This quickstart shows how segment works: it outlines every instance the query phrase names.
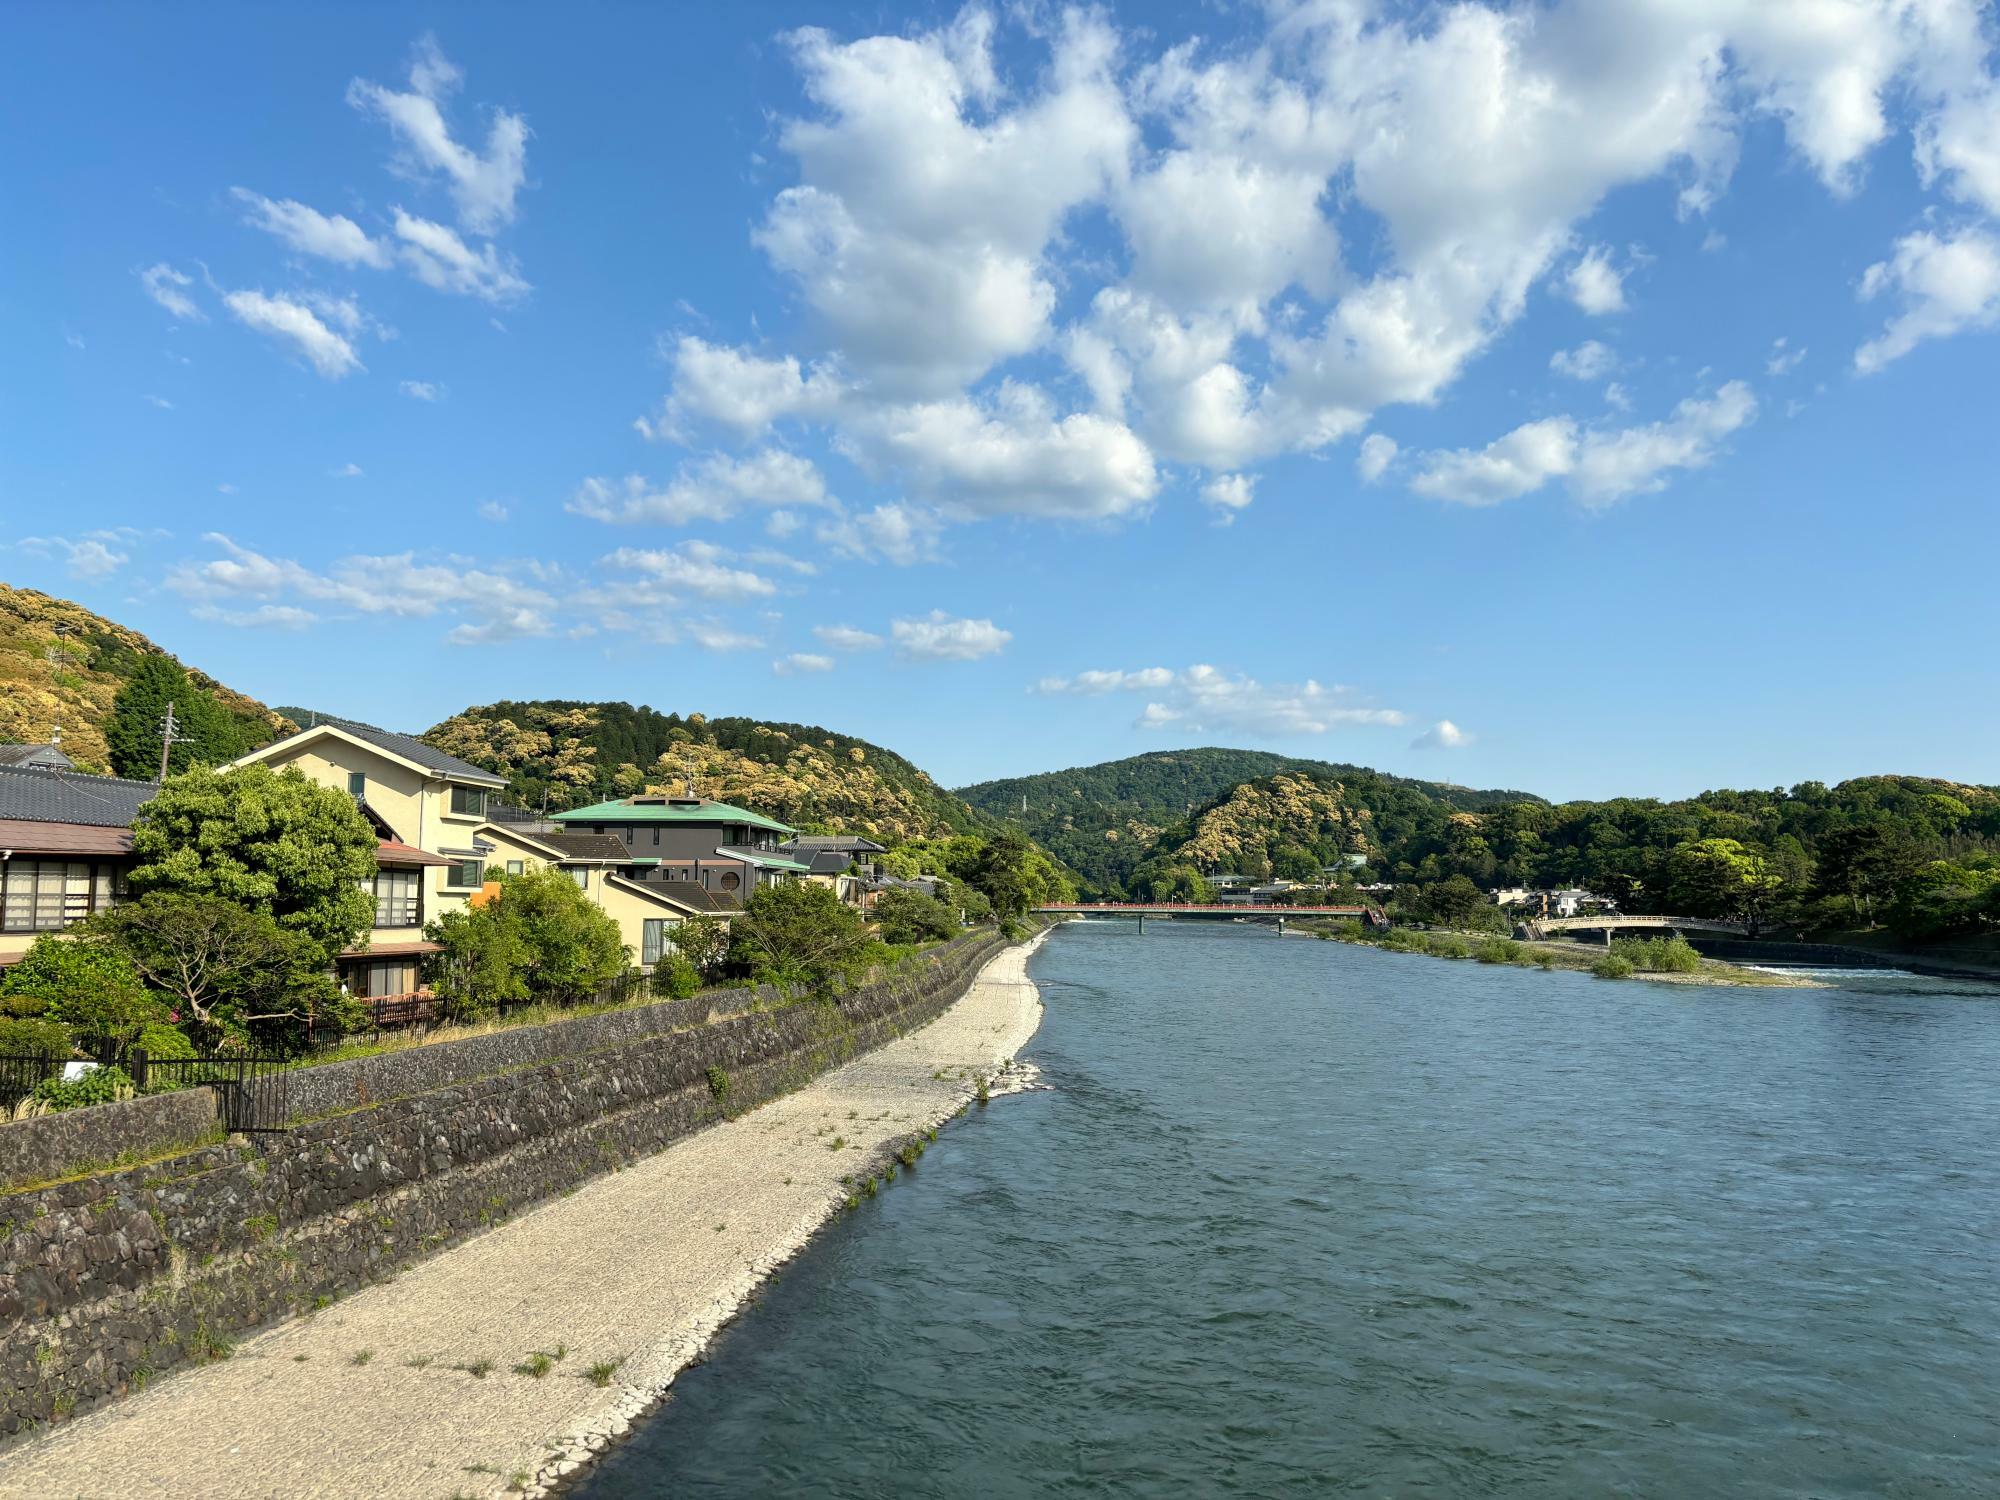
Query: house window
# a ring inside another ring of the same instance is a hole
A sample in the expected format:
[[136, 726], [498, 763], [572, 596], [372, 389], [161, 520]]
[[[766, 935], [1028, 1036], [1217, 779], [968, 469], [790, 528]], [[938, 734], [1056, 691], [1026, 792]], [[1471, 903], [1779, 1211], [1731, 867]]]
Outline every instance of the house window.
[[445, 869], [444, 886], [453, 889], [475, 889], [483, 883], [483, 861], [477, 859], [457, 860]]
[[659, 847], [661, 840], [661, 830], [656, 826], [651, 831], [651, 842], [654, 847]]
[[478, 817], [484, 817], [486, 809], [486, 792], [482, 789], [453, 786], [450, 795], [450, 811], [454, 814]]
[[726, 891], [734, 891], [740, 888], [741, 880], [740, 876], [733, 871], [723, 873], [721, 880], [721, 888]]
[[726, 847], [740, 846], [746, 842], [746, 830], [738, 826], [730, 826], [723, 830], [722, 844]]
[[348, 789], [351, 796], [358, 800], [365, 799], [367, 787], [367, 778], [365, 773], [356, 771], [348, 774]]
[[587, 890], [589, 883], [589, 871], [587, 867], [575, 867], [568, 872], [580, 890]]
[[668, 949], [666, 933], [669, 925], [667, 919], [644, 919], [642, 926], [642, 945], [641, 962], [646, 966], [651, 967], [660, 961]]
[[381, 999], [414, 994], [418, 983], [416, 963], [406, 960], [369, 963], [354, 975], [353, 992], [368, 999]]
[[505, 871], [510, 876], [519, 876], [525, 874], [524, 861], [520, 860], [507, 860], [505, 864]]
[[378, 928], [407, 928], [421, 925], [421, 874], [412, 870], [380, 870], [373, 881], [375, 908], [374, 926]]
[[124, 869], [104, 863], [11, 858], [0, 865], [0, 931], [55, 931], [120, 902], [126, 895]]

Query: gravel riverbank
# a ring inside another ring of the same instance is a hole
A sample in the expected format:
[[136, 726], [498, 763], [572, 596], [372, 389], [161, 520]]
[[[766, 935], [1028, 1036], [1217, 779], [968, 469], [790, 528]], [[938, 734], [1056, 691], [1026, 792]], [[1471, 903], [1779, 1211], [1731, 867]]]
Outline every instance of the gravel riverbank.
[[179, 1374], [0, 1457], [0, 1496], [454, 1497], [541, 1493], [589, 1461], [653, 1403], [767, 1276], [798, 1250], [904, 1142], [950, 1118], [1010, 1061], [1039, 1025], [1040, 1000], [1025, 971], [1033, 941], [993, 957], [961, 1001], [928, 1026], [826, 1074], [811, 1085], [581, 1188], [378, 1286], [247, 1341], [228, 1360]]

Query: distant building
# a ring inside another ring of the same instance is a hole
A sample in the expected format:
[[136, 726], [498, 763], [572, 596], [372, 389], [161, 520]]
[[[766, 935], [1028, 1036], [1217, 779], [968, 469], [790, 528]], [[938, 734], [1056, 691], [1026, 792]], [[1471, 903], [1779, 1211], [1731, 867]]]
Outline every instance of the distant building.
[[1253, 883], [1250, 877], [1233, 873], [1219, 873], [1204, 877], [1211, 890], [1219, 893], [1246, 888]]
[[0, 766], [25, 766], [49, 769], [69, 770], [74, 768], [74, 762], [54, 743], [42, 744], [0, 744]]
[[867, 882], [879, 873], [875, 857], [887, 852], [886, 847], [859, 835], [799, 835], [778, 845], [778, 853], [807, 865], [809, 872], [802, 878], [832, 887], [841, 901], [851, 905], [867, 905]]
[[811, 864], [781, 852], [781, 842], [794, 838], [793, 828], [741, 807], [699, 798], [650, 794], [604, 802], [554, 814], [552, 820], [568, 831], [611, 835], [621, 841], [628, 855], [622, 872], [629, 878], [650, 883], [686, 883], [739, 903], [761, 886], [812, 874]]
[[19, 960], [37, 935], [62, 929], [126, 900], [126, 878], [133, 862], [131, 826], [141, 807], [159, 790], [155, 783], [79, 774], [58, 751], [60, 765], [39, 760], [0, 762], [0, 966]]
[[1497, 906], [1503, 907], [1536, 903], [1540, 893], [1532, 889], [1520, 887], [1499, 888], [1492, 892], [1492, 899]]

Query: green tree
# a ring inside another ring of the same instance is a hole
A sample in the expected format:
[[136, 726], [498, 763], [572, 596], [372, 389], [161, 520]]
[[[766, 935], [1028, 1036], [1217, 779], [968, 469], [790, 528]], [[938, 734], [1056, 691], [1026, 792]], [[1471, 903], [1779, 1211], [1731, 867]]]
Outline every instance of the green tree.
[[1460, 928], [1480, 927], [1486, 925], [1485, 913], [1493, 908], [1485, 893], [1468, 878], [1462, 875], [1454, 875], [1444, 880], [1432, 883], [1423, 889], [1418, 905], [1426, 919], [1441, 926]]
[[114, 698], [112, 716], [105, 732], [112, 765], [117, 775], [150, 781], [159, 774], [163, 719], [170, 701], [174, 706], [177, 740], [170, 751], [169, 775], [200, 765], [219, 765], [242, 753], [244, 747], [241, 727], [214, 699], [190, 681], [185, 670], [169, 656], [148, 653], [139, 657], [133, 670]]
[[879, 894], [872, 912], [879, 936], [883, 942], [896, 945], [907, 945], [950, 938], [960, 929], [954, 910], [936, 897], [917, 890], [891, 889]]
[[732, 960], [760, 982], [801, 983], [823, 990], [861, 964], [870, 938], [860, 915], [840, 901], [832, 888], [811, 882], [793, 881], [761, 886], [732, 923]]
[[588, 898], [569, 875], [557, 869], [542, 869], [530, 875], [503, 877], [498, 898], [487, 905], [498, 908], [503, 920], [518, 924], [528, 955], [525, 981], [533, 998], [561, 1004], [578, 1002], [596, 994], [628, 967], [631, 959], [616, 921]]
[[89, 934], [74, 931], [63, 934], [46, 933], [37, 937], [25, 955], [0, 978], [0, 995], [15, 1000], [32, 999], [41, 1001], [40, 1015], [69, 1027], [86, 1044], [100, 1040], [129, 1045], [148, 1024], [167, 1019], [167, 1010], [149, 990], [128, 955], [115, 945]]
[[1907, 828], [1887, 818], [1875, 818], [1834, 831], [1821, 845], [1818, 872], [1818, 888], [1823, 894], [1847, 896], [1852, 913], [1873, 918], [1876, 901], [1888, 899], [1897, 885], [1924, 865], [1923, 853]]
[[317, 943], [304, 933], [282, 927], [271, 915], [213, 894], [157, 890], [91, 918], [87, 930], [120, 951], [147, 983], [169, 999], [170, 1016], [206, 1048], [272, 1047], [299, 1051], [317, 1036], [339, 1035], [355, 1020], [355, 1008], [339, 995]]
[[347, 794], [309, 781], [294, 767], [278, 773], [260, 764], [227, 771], [197, 768], [170, 779], [140, 811], [132, 832], [136, 863], [129, 880], [135, 892], [165, 891], [217, 896], [272, 917], [280, 927], [309, 942], [319, 967], [327, 968], [372, 925], [374, 902], [365, 884], [376, 874], [376, 835]]
[[448, 1018], [457, 1021], [476, 1019], [500, 1005], [528, 999], [527, 975], [530, 957], [521, 925], [503, 916], [496, 902], [448, 911], [426, 924], [425, 937], [441, 947], [425, 961], [425, 976]]
[[1733, 839], [1713, 838], [1676, 844], [1668, 857], [1668, 899], [1676, 913], [1753, 921], [1762, 916], [1781, 882], [1763, 855]]
[[672, 931], [671, 938], [675, 951], [690, 963], [703, 981], [711, 980], [719, 974], [727, 961], [730, 943], [729, 926], [725, 920], [711, 915], [698, 915], [686, 919]]

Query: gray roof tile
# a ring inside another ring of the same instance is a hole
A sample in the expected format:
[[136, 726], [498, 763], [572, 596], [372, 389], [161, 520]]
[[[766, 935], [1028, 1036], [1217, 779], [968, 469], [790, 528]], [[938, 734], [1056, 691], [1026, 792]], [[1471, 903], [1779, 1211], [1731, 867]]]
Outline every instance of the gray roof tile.
[[39, 767], [0, 765], [0, 820], [63, 823], [101, 827], [130, 827], [140, 807], [159, 790], [154, 783], [88, 775], [73, 771]]

